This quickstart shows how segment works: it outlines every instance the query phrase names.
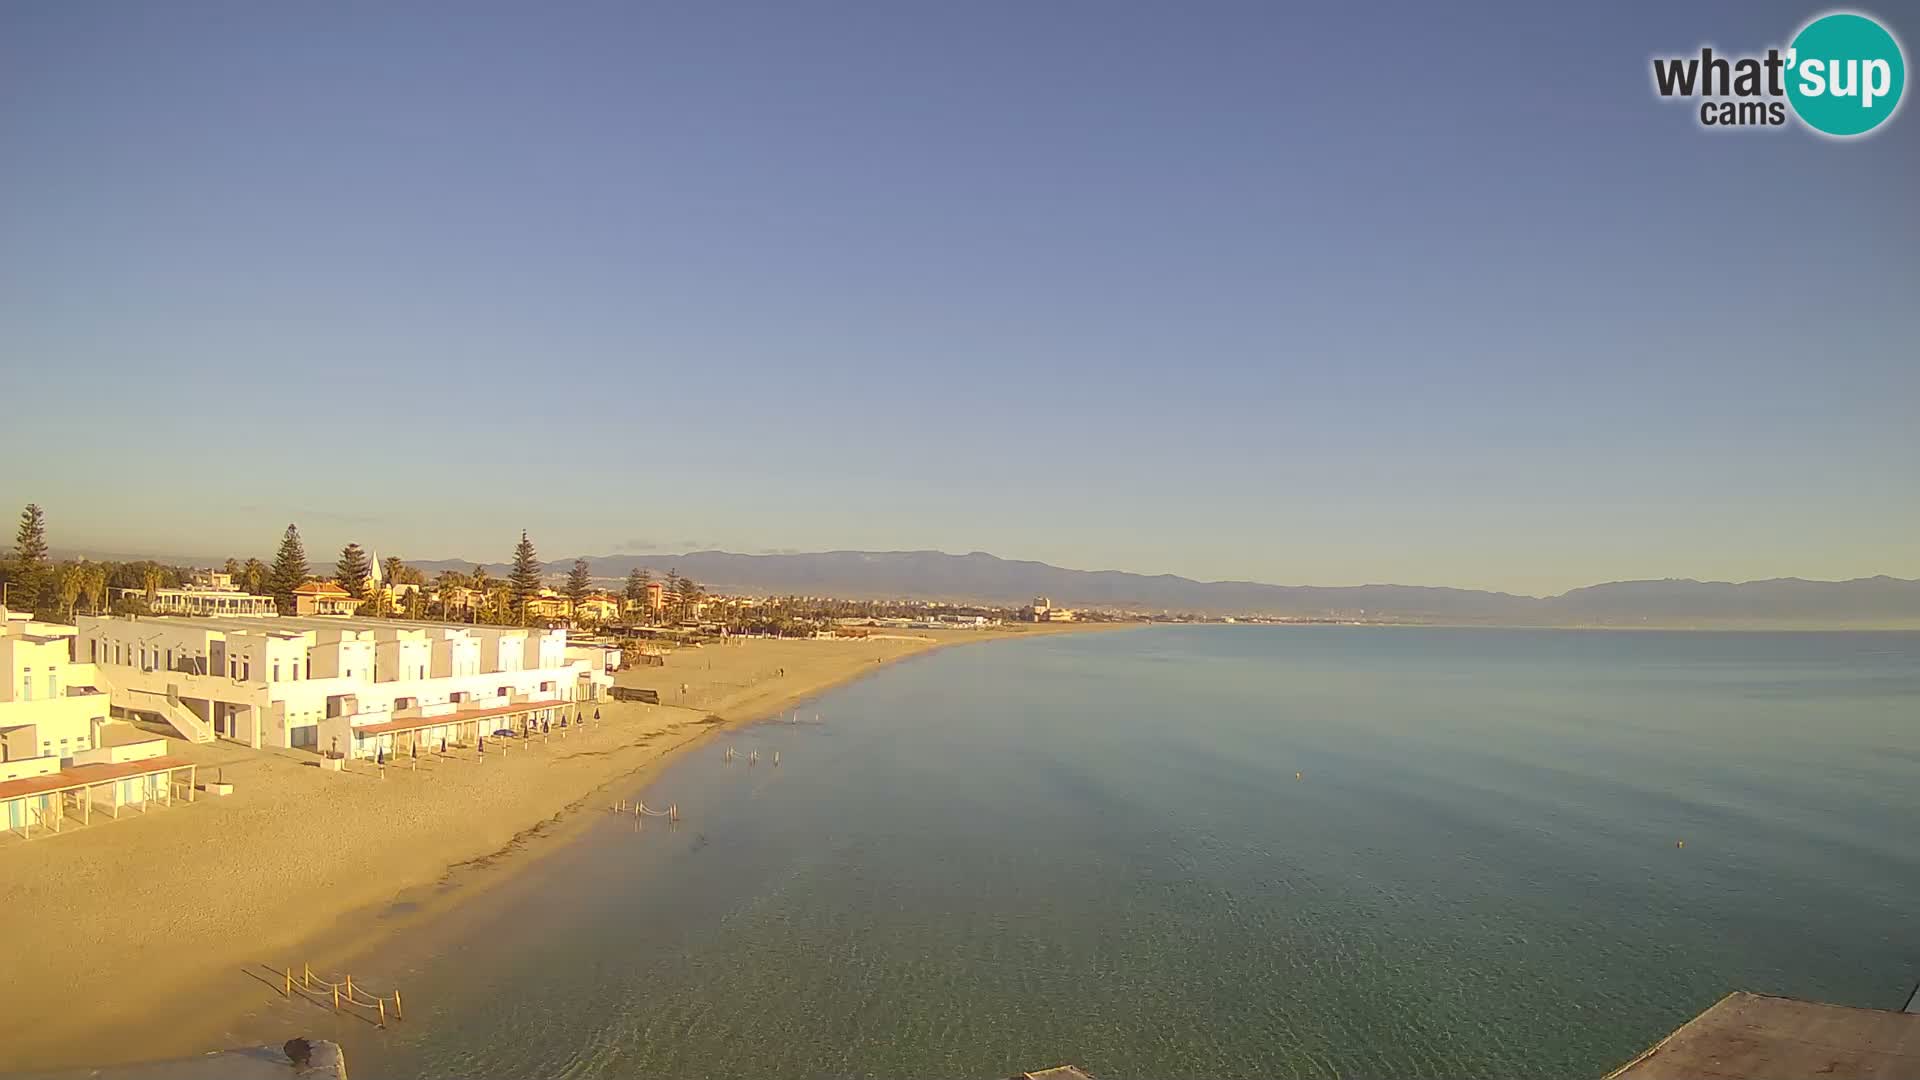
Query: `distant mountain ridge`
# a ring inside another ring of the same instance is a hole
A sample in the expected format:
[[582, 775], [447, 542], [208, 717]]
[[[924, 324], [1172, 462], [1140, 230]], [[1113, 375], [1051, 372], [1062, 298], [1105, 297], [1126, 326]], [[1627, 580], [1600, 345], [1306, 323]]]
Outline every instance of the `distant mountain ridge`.
[[[1247, 581], [1199, 581], [1178, 576], [1068, 569], [1034, 561], [1004, 559], [981, 551], [958, 555], [935, 551], [864, 552], [860, 551], [755, 555], [698, 550], [678, 555], [610, 555], [586, 557], [597, 579], [622, 579], [638, 566], [660, 575], [672, 567], [715, 590], [759, 594], [827, 595], [846, 598], [946, 600], [1018, 605], [1042, 594], [1063, 605], [1214, 614], [1375, 617], [1423, 621], [1508, 622], [1526, 624], [1625, 624], [1697, 621], [1920, 624], [1920, 581], [1883, 576], [1833, 582], [1788, 578], [1738, 583], [1671, 579], [1603, 583], [1544, 598], [1481, 590], [1385, 584], [1350, 586], [1286, 586]], [[474, 562], [442, 560], [410, 564], [430, 574], [446, 569], [471, 572]], [[571, 557], [546, 563], [548, 573], [564, 573], [574, 561]], [[488, 573], [505, 574], [505, 563], [489, 563]]]

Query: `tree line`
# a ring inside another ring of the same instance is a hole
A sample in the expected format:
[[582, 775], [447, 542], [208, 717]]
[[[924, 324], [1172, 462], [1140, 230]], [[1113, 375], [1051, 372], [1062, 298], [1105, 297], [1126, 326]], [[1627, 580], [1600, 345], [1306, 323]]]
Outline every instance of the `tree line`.
[[[244, 593], [272, 596], [282, 614], [296, 612], [296, 590], [312, 581], [330, 581], [361, 604], [360, 613], [379, 617], [436, 618], [501, 625], [526, 625], [542, 621], [537, 606], [543, 586], [543, 567], [528, 533], [524, 529], [513, 551], [508, 576], [499, 579], [477, 564], [470, 574], [447, 569], [432, 579], [397, 556], [382, 559], [376, 575], [370, 554], [355, 541], [342, 546], [330, 575], [315, 573], [296, 523], [287, 525], [272, 560], [228, 558], [220, 569]], [[152, 612], [158, 590], [180, 588], [191, 582], [194, 568], [149, 560], [51, 560], [46, 514], [38, 504], [28, 504], [21, 513], [12, 550], [0, 563], [0, 592], [10, 610], [31, 612], [42, 619], [71, 619], [77, 614], [146, 614]], [[665, 576], [660, 617], [676, 622], [691, 620], [707, 596], [701, 585], [673, 570]], [[576, 609], [599, 591], [586, 560], [575, 560], [561, 590]], [[651, 572], [636, 569], [626, 582], [623, 599], [644, 610], [648, 598]], [[400, 599], [377, 585], [413, 587], [395, 590]]]

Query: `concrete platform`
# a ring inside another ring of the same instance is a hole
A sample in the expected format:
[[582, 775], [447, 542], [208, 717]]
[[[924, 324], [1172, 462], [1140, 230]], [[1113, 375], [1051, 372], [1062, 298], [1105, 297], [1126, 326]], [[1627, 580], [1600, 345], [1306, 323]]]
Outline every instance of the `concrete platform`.
[[39, 1073], [4, 1074], [0, 1080], [347, 1080], [345, 1059], [339, 1045], [327, 1040], [310, 1040], [312, 1055], [307, 1068], [295, 1068], [281, 1047], [244, 1048], [210, 1053], [196, 1057], [130, 1065], [97, 1067]]
[[1608, 1080], [1884, 1080], [1920, 1079], [1920, 1014], [1846, 1007], [1735, 991], [1629, 1063], [1609, 1075]]

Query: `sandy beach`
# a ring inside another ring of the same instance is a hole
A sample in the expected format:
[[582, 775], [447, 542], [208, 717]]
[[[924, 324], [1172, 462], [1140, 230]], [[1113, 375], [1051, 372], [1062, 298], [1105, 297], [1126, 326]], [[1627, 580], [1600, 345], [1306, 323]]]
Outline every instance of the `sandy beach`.
[[366, 918], [373, 909], [450, 903], [476, 884], [444, 889], [464, 868], [522, 865], [602, 804], [600, 789], [646, 770], [726, 724], [751, 722], [894, 661], [947, 645], [1082, 629], [1070, 626], [971, 631], [908, 631], [861, 640], [750, 640], [671, 653], [664, 667], [637, 667], [619, 674], [618, 684], [659, 689], [662, 705], [601, 702], [602, 723], [478, 759], [472, 750], [385, 769], [354, 762], [345, 773], [323, 772], [309, 753], [172, 742], [170, 750], [200, 763], [200, 779], [232, 783], [232, 795], [198, 800], [35, 839], [0, 838], [0, 902], [9, 913], [7, 968], [0, 987], [0, 1067], [15, 1069], [113, 1063], [212, 1049], [249, 1000], [278, 997], [260, 973], [310, 961], [317, 967], [370, 947], [369, 934], [395, 934], [406, 920]]

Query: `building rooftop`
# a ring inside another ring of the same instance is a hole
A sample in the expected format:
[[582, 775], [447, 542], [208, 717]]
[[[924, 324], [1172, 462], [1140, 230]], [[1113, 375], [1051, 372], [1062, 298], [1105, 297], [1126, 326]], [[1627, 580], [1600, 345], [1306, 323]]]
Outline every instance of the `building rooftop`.
[[1817, 1076], [1830, 1080], [1910, 1080], [1920, 1076], [1920, 1014], [1856, 1008], [1737, 991], [1724, 998], [1628, 1064], [1608, 1075], [1607, 1080], [1756, 1080]]

